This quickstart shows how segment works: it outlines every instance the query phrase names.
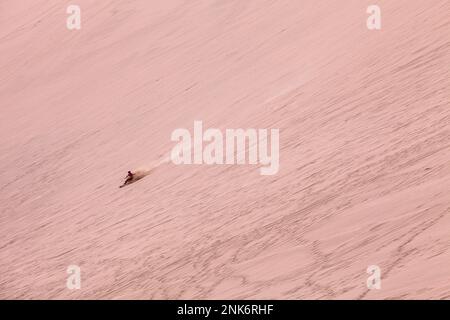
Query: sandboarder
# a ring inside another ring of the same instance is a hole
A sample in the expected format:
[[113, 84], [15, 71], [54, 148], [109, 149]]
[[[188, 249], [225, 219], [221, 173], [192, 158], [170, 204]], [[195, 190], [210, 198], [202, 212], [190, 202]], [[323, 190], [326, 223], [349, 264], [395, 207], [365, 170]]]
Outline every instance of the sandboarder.
[[134, 176], [132, 172], [130, 171], [128, 171], [128, 173], [126, 177], [126, 179], [123, 185], [119, 187], [122, 187], [132, 182], [134, 178]]

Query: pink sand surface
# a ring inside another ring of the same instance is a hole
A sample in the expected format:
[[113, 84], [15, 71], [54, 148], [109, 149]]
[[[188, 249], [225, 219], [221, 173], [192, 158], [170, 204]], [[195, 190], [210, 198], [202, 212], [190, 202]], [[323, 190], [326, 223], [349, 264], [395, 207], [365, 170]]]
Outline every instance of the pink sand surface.
[[[82, 30], [72, 32], [66, 28], [66, 2], [53, 0], [9, 0], [0, 2], [0, 298], [22, 299], [178, 299], [254, 299], [347, 299], [450, 298], [450, 2], [446, 0], [347, 1], [263, 0], [179, 0], [75, 1], [82, 9]], [[201, 120], [207, 128], [280, 128], [280, 171], [274, 176], [261, 176], [255, 165], [177, 166], [163, 161], [174, 145], [169, 136], [175, 128], [192, 128], [194, 120]], [[152, 174], [122, 190], [118, 188], [127, 170], [141, 167], [154, 168]], [[366, 28], [367, 6], [376, 3], [382, 9], [382, 30], [370, 31]], [[74, 264], [81, 266], [82, 286], [80, 290], [66, 289], [67, 267]], [[381, 290], [367, 290], [367, 266], [378, 265], [382, 273]]]

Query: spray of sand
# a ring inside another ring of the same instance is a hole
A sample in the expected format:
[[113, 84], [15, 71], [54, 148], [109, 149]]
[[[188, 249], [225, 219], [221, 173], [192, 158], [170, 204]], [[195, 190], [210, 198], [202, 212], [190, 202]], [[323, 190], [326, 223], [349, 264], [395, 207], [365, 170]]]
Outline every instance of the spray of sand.
[[162, 165], [169, 163], [171, 160], [170, 155], [166, 155], [168, 156], [164, 156], [157, 160], [147, 165], [139, 167], [132, 171], [134, 175], [134, 177], [133, 182], [141, 179], [152, 173]]

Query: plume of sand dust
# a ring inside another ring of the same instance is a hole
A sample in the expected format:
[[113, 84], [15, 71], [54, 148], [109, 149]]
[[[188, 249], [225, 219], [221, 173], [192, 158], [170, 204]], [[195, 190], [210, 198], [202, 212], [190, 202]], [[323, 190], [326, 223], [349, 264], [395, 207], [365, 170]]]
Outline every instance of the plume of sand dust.
[[169, 156], [163, 157], [156, 161], [147, 165], [139, 167], [132, 171], [134, 176], [134, 181], [140, 180], [141, 179], [155, 171], [156, 169], [162, 165], [170, 162], [170, 154]]

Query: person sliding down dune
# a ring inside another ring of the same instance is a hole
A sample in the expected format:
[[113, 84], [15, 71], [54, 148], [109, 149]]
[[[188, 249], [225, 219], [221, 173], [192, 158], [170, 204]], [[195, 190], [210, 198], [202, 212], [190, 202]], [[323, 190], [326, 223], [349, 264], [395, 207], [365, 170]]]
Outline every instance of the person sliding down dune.
[[137, 169], [132, 172], [130, 170], [125, 178], [125, 182], [119, 187], [121, 188], [140, 180], [147, 176], [154, 171], [154, 168], [140, 168], [142, 169]]
[[119, 187], [122, 187], [132, 182], [134, 178], [134, 174], [130, 171], [128, 171], [128, 175], [127, 173], [126, 179], [122, 186]]

